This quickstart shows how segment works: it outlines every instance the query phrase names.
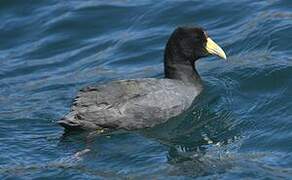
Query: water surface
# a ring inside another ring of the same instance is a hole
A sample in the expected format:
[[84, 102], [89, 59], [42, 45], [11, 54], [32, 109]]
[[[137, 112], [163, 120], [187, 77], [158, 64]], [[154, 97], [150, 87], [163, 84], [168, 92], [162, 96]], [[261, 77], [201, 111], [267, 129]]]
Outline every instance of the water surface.
[[[292, 77], [292, 42], [292, 2], [271, 0], [263, 1], [222, 1], [170, 0], [166, 1], [142, 0], [107, 0], [33, 1], [1, 0], [0, 5], [0, 138], [0, 179], [60, 178], [64, 179], [147, 178], [163, 179], [168, 178], [178, 179], [199, 178], [203, 179], [222, 178], [227, 179], [248, 178], [290, 178], [292, 174], [292, 132]], [[189, 111], [163, 125], [150, 129], [132, 132], [120, 131], [105, 135], [83, 133], [63, 134], [63, 129], [55, 122], [69, 111], [71, 103], [79, 89], [90, 84], [96, 84], [118, 79], [145, 77], [163, 77], [163, 49], [170, 34], [177, 26], [193, 26], [198, 24], [208, 30], [209, 35], [225, 49], [230, 61], [225, 62], [215, 57], [211, 57], [200, 60], [197, 66], [204, 82], [205, 90]]]

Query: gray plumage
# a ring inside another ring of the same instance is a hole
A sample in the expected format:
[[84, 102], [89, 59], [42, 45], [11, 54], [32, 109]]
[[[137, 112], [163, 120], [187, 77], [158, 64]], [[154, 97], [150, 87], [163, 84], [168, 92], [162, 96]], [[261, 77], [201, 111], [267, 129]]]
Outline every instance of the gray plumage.
[[151, 127], [164, 122], [170, 118], [176, 116], [189, 108], [193, 100], [200, 92], [202, 88], [176, 80], [165, 79], [144, 78], [146, 79], [127, 80], [115, 81], [107, 84], [89, 87], [86, 88], [80, 91], [75, 100], [71, 109], [71, 112], [62, 119], [59, 123], [66, 128], [71, 129], [95, 129], [104, 128], [117, 129], [121, 128], [129, 130], [142, 128]]

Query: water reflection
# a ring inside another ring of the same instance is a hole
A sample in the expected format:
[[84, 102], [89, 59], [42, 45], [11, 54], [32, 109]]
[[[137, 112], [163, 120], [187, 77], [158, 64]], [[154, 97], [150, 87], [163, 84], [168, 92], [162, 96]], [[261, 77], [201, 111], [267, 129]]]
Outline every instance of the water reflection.
[[194, 103], [193, 107], [178, 117], [172, 119], [165, 123], [152, 128], [129, 132], [122, 130], [102, 133], [98, 132], [68, 132], [63, 135], [59, 143], [59, 147], [66, 149], [70, 146], [70, 150], [75, 149], [74, 157], [96, 158], [95, 164], [91, 164], [87, 162], [86, 166], [89, 166], [94, 169], [100, 166], [106, 160], [115, 159], [112, 165], [106, 164], [105, 171], [119, 165], [123, 170], [128, 161], [133, 161], [133, 164], [140, 164], [142, 158], [148, 166], [153, 161], [156, 165], [158, 160], [169, 165], [164, 164], [162, 169], [158, 170], [152, 174], [160, 173], [170, 175], [183, 172], [189, 175], [200, 175], [218, 173], [222, 172], [232, 166], [232, 163], [225, 159], [229, 151], [235, 151], [239, 148], [240, 136], [240, 128], [236, 128], [238, 122], [232, 112], [228, 108], [228, 103], [233, 101], [227, 100], [223, 95], [229, 92], [223, 89], [222, 96], [214, 95], [212, 95], [212, 91], [221, 91], [218, 89], [212, 89], [214, 82], [219, 83], [216, 81], [208, 81], [204, 92]]

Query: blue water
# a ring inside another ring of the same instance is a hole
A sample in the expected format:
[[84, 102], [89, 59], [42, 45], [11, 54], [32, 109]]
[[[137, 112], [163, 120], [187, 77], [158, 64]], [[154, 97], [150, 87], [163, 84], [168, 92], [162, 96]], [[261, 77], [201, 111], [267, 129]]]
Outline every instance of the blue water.
[[[79, 0], [62, 1], [56, 0], [46, 1], [42, 0], [34, 1], [1, 0], [0, 5], [0, 150], [0, 179], [57, 179], [104, 179], [108, 178], [155, 179], [183, 179], [194, 178], [209, 179], [268, 178], [275, 179], [292, 177], [292, 100], [292, 1], [280, 1], [272, 0], [262, 1], [244, 0], [240, 1], [216, 0], [201, 1], [180, 0], [157, 1], [151, 0]], [[55, 122], [69, 111], [71, 103], [79, 89], [88, 85], [119, 79], [143, 77], [163, 77], [163, 54], [164, 46], [170, 34], [177, 26], [190, 26], [199, 25], [205, 28], [210, 36], [224, 48], [229, 58], [227, 63], [213, 56], [200, 60], [197, 66], [204, 82], [205, 90], [189, 111], [163, 125], [150, 129], [130, 132], [120, 131], [104, 135], [93, 133], [63, 134], [63, 129]]]

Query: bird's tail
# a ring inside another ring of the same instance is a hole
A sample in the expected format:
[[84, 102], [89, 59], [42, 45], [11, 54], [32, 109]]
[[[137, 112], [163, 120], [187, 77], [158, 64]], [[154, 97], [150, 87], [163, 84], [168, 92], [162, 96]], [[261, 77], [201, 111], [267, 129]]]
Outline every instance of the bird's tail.
[[69, 131], [86, 130], [96, 130], [101, 129], [103, 128], [91, 122], [84, 120], [77, 115], [74, 111], [72, 111], [58, 121], [58, 124], [65, 128], [65, 130]]
[[75, 118], [75, 114], [71, 112], [65, 116], [58, 121], [58, 124], [65, 128], [65, 130], [82, 130], [82, 127], [80, 122]]

